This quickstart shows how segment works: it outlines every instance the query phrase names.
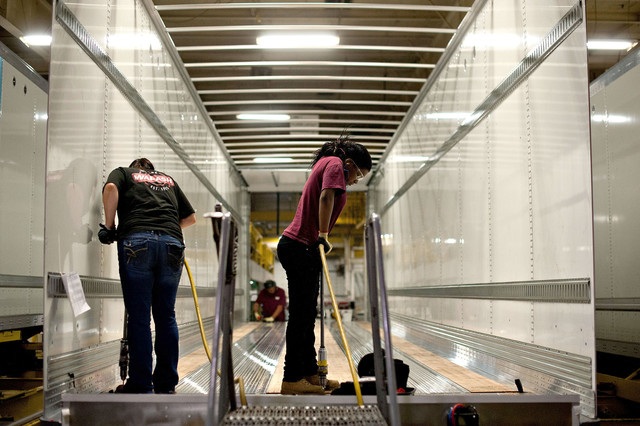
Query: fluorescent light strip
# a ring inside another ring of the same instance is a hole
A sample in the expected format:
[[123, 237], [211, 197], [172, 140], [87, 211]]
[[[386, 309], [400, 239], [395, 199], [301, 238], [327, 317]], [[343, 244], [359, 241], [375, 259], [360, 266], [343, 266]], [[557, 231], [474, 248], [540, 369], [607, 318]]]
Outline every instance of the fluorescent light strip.
[[30, 47], [39, 46], [50, 46], [52, 38], [51, 35], [38, 35], [35, 34], [31, 35], [25, 35], [19, 39], [26, 45]]
[[287, 121], [290, 119], [290, 115], [286, 114], [280, 114], [258, 113], [243, 113], [236, 115], [236, 118], [240, 120], [249, 120], [272, 121]]
[[591, 40], [587, 42], [587, 48], [590, 50], [628, 50], [632, 47], [637, 43], [636, 41], [624, 40]]

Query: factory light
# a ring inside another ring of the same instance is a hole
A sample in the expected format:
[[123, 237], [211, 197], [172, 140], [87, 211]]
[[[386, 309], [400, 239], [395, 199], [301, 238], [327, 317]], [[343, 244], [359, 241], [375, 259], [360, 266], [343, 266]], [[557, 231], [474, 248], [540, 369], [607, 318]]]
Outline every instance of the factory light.
[[285, 34], [269, 34], [258, 36], [256, 40], [257, 45], [264, 48], [328, 48], [333, 47], [339, 44], [340, 40], [338, 36], [332, 34], [312, 33], [287, 33]]
[[624, 40], [606, 40], [589, 40], [587, 43], [587, 48], [590, 50], [628, 50], [636, 44], [636, 41]]
[[280, 114], [258, 113], [242, 113], [236, 115], [236, 118], [240, 120], [253, 120], [276, 121], [286, 121], [290, 120], [290, 115], [286, 114]]
[[51, 35], [37, 34], [33, 34], [31, 35], [27, 35], [20, 37], [20, 40], [26, 45], [30, 47], [37, 46], [50, 46], [52, 39]]

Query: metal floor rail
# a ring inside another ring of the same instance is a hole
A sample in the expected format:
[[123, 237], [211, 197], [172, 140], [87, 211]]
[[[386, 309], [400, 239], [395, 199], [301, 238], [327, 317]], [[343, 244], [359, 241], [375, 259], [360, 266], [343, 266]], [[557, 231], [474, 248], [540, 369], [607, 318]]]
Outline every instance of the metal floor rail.
[[[232, 344], [232, 356], [235, 376], [244, 378], [246, 394], [263, 394], [268, 393], [269, 384], [277, 366], [278, 360], [285, 346], [285, 336], [286, 322], [269, 324], [256, 324], [256, 328]], [[395, 348], [395, 357], [405, 362], [410, 368], [408, 386], [415, 388], [415, 394], [454, 393], [464, 393], [468, 391], [454, 381], [445, 377], [436, 370], [416, 361], [412, 353], [402, 351]], [[201, 365], [182, 378], [177, 388], [177, 393], [207, 393], [209, 385], [210, 365], [208, 359], [203, 355], [201, 359]], [[372, 335], [362, 328], [358, 322], [348, 322], [343, 324], [347, 338], [352, 347], [352, 354], [356, 364], [365, 354], [373, 352]], [[327, 328], [342, 351], [344, 356], [344, 351], [336, 328], [331, 321]], [[346, 381], [352, 379], [345, 377], [337, 377]]]
[[[271, 378], [277, 365], [277, 362], [284, 345], [286, 323], [277, 323], [275, 324], [258, 326], [252, 331], [240, 339], [236, 340], [232, 346], [232, 361], [234, 368], [234, 376], [244, 378], [246, 394], [257, 394], [266, 393]], [[208, 392], [210, 381], [210, 364], [207, 358], [203, 355], [201, 366], [181, 379], [176, 389], [177, 393], [204, 393]]]

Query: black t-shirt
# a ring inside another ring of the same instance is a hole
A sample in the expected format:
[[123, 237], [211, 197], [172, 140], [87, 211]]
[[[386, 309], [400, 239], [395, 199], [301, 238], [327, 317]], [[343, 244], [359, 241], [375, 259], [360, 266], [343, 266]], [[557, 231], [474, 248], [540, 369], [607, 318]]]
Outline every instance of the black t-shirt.
[[118, 221], [118, 235], [123, 236], [135, 232], [152, 230], [164, 232], [183, 241], [180, 219], [188, 217], [195, 212], [188, 200], [178, 185], [171, 176], [157, 171], [142, 170], [137, 168], [119, 167], [110, 173], [106, 183], [114, 183], [118, 189], [119, 197], [117, 209]]

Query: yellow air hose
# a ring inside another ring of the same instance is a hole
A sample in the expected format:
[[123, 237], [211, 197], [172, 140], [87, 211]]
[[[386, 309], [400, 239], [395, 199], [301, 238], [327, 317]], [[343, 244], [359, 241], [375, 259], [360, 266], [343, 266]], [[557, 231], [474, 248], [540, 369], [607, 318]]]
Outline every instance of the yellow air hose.
[[[205, 351], [210, 363], [212, 360], [211, 351], [207, 342], [202, 319], [199, 307], [196, 288], [194, 281], [188, 262], [185, 257], [184, 265], [188, 275], [190, 283], [196, 312], [200, 331], [201, 337]], [[239, 385], [240, 399], [242, 406], [247, 406], [247, 402], [243, 378], [239, 377], [233, 381]], [[218, 376], [222, 376], [220, 370], [217, 370]]]
[[323, 245], [319, 245], [319, 249], [323, 268], [326, 279], [327, 285], [329, 291], [336, 320], [344, 347], [347, 359], [349, 365], [353, 380], [357, 401], [360, 406], [364, 406], [362, 395], [357, 373], [353, 363], [352, 357], [343, 327], [341, 318], [335, 296], [332, 286]]

